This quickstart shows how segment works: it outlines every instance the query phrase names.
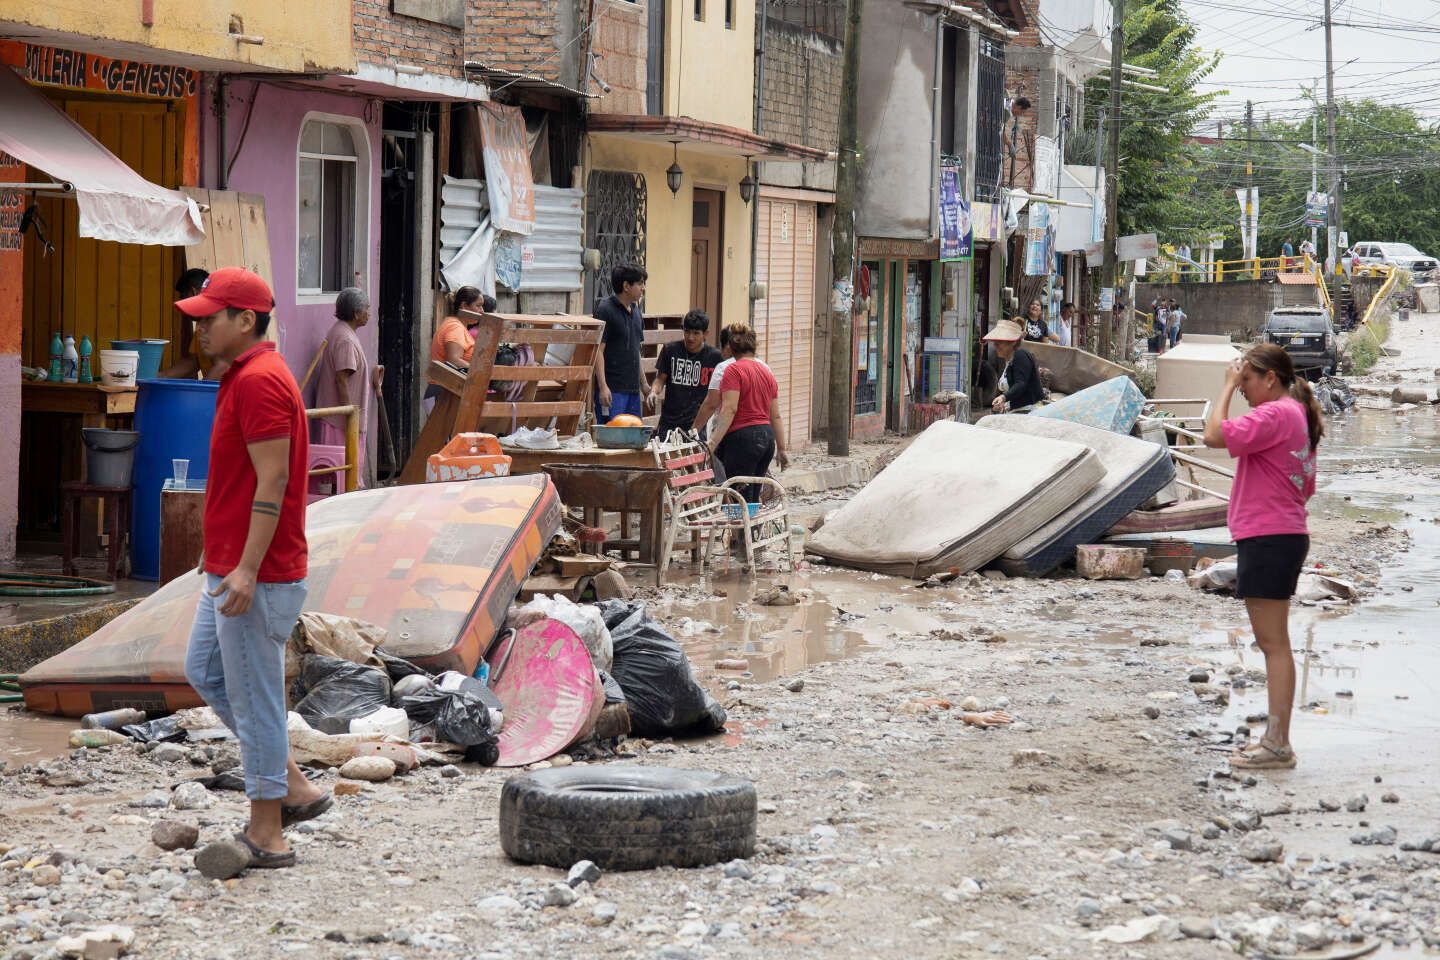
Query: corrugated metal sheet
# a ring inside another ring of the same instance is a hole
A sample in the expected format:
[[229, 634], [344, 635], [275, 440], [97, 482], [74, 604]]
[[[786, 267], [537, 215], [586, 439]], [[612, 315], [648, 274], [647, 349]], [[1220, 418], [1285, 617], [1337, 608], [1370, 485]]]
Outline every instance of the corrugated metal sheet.
[[[584, 190], [577, 188], [565, 189], [542, 185], [535, 185], [536, 224], [534, 232], [522, 241], [521, 292], [570, 292], [582, 289], [582, 271]], [[475, 231], [488, 213], [489, 203], [485, 181], [460, 179], [446, 176], [441, 191], [441, 234], [440, 259], [442, 266], [451, 261]]]
[[442, 266], [449, 263], [479, 226], [480, 222], [488, 214], [489, 202], [484, 181], [462, 179], [445, 176], [441, 190], [441, 204], [440, 261]]
[[579, 188], [564, 188], [536, 185], [534, 189], [536, 222], [534, 231], [522, 241], [522, 268], [520, 292], [570, 292], [582, 289], [582, 272], [584, 191]]

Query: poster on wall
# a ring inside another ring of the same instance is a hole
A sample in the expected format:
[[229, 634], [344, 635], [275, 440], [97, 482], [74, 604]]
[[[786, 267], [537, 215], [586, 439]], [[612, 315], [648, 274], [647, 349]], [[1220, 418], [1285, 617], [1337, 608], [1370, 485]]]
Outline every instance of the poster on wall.
[[519, 107], [485, 102], [476, 104], [483, 143], [483, 154], [492, 223], [497, 229], [527, 236], [533, 232], [535, 220], [535, 198], [528, 143], [524, 119]]
[[939, 259], [943, 262], [964, 261], [971, 259], [973, 246], [973, 228], [970, 205], [961, 194], [960, 169], [955, 165], [943, 165], [941, 169], [939, 199], [940, 207], [939, 214], [941, 234]]
[[1029, 206], [1029, 224], [1026, 234], [1025, 261], [1025, 274], [1029, 276], [1044, 276], [1050, 272], [1050, 259], [1048, 255], [1050, 219], [1049, 204], [1036, 203]]

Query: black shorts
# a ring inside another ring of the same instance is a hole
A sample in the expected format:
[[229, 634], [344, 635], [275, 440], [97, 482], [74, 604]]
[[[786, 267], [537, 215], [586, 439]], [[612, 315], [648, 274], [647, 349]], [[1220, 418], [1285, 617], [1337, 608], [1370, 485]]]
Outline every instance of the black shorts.
[[1309, 536], [1300, 534], [1254, 536], [1237, 541], [1238, 557], [1238, 570], [1235, 594], [1237, 598], [1288, 600], [1293, 596], [1301, 569], [1308, 553]]

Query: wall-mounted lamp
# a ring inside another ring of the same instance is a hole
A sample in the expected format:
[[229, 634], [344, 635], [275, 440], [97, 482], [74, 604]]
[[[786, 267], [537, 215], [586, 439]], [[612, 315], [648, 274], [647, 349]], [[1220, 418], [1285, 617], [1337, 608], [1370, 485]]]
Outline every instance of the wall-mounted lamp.
[[747, 155], [746, 159], [747, 163], [746, 174], [739, 182], [739, 190], [740, 196], [743, 202], [748, 205], [754, 197], [757, 183], [752, 174], [753, 166], [751, 157]]
[[678, 163], [678, 141], [672, 141], [672, 163], [666, 171], [666, 182], [673, 196], [678, 194], [683, 181], [683, 170]]

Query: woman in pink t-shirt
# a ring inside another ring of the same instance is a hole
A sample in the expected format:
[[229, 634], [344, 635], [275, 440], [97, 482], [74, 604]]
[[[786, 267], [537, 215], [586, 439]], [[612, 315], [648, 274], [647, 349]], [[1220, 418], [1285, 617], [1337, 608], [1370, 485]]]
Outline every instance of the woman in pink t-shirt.
[[[1309, 548], [1306, 503], [1315, 490], [1315, 450], [1324, 432], [1321, 412], [1307, 380], [1296, 375], [1290, 356], [1276, 344], [1255, 345], [1227, 371], [1226, 382], [1205, 423], [1204, 442], [1209, 447], [1226, 449], [1238, 462], [1228, 510], [1228, 524], [1238, 548], [1237, 597], [1244, 599], [1257, 644], [1267, 660], [1268, 718], [1263, 739], [1234, 753], [1231, 766], [1242, 769], [1294, 768], [1297, 759], [1288, 737], [1295, 690], [1295, 667], [1288, 631], [1289, 603]], [[1237, 387], [1253, 409], [1243, 416], [1228, 419], [1230, 401]]]

